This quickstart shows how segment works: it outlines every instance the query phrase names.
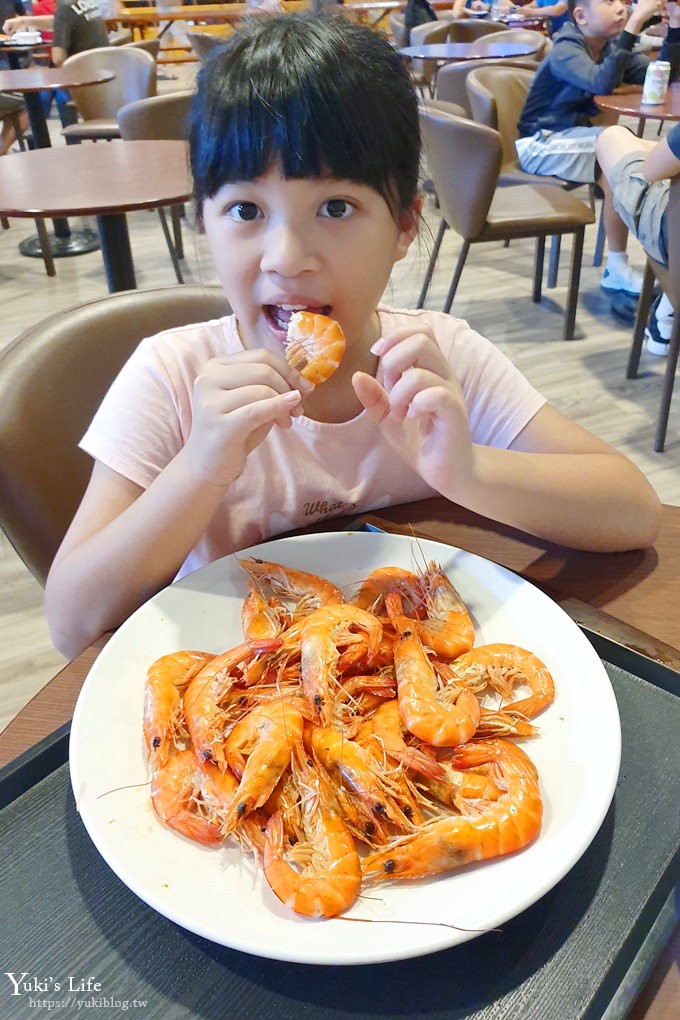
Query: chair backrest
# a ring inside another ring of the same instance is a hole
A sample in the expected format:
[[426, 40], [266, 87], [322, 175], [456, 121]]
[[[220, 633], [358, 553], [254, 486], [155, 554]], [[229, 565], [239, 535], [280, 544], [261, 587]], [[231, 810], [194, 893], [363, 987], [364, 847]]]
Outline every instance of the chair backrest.
[[472, 42], [484, 36], [496, 33], [506, 32], [506, 26], [501, 23], [471, 19], [459, 19], [445, 20], [441, 19], [437, 21], [415, 27], [411, 31], [410, 44], [436, 43], [443, 42]]
[[132, 41], [132, 40], [126, 44], [132, 48], [141, 49], [149, 53], [153, 58], [157, 60], [160, 50], [161, 41], [160, 37], [151, 37]]
[[156, 94], [157, 63], [147, 51], [128, 45], [116, 47], [100, 47], [72, 55], [64, 61], [64, 66], [90, 71], [109, 70], [115, 73], [115, 78], [105, 83], [74, 88], [70, 90], [82, 120], [115, 119], [120, 107], [133, 100]]
[[508, 29], [503, 26], [504, 30], [503, 33], [498, 35], [493, 42], [506, 43], [521, 43], [529, 45], [535, 45], [536, 49], [534, 53], [522, 57], [523, 60], [530, 60], [535, 63], [540, 63], [548, 52], [552, 45], [551, 40], [545, 35], [539, 31], [528, 29]]
[[395, 12], [389, 15], [388, 20], [391, 35], [396, 46], [399, 48], [409, 45], [409, 34], [406, 29], [405, 22], [405, 17], [403, 12]]
[[226, 40], [225, 35], [210, 34], [206, 32], [194, 31], [188, 31], [187, 36], [192, 49], [200, 61], [206, 60], [212, 53], [217, 48], [224, 44]]
[[441, 108], [424, 103], [420, 110], [424, 149], [442, 214], [447, 224], [464, 238], [471, 241], [477, 239], [484, 229], [492, 199], [495, 192], [501, 165], [502, 149], [499, 133], [490, 128], [453, 114]]
[[192, 89], [174, 93], [168, 93], [135, 101], [122, 107], [118, 112], [118, 121], [122, 139], [134, 139], [186, 140], [188, 136], [188, 115], [194, 95]]
[[496, 59], [484, 59], [461, 62], [451, 62], [441, 67], [437, 72], [435, 98], [456, 104], [464, 109], [468, 118], [473, 116], [466, 84], [467, 78], [471, 71], [481, 67], [495, 66], [509, 66], [523, 68], [534, 71], [536, 65], [513, 58], [501, 61]]
[[109, 45], [116, 46], [126, 45], [132, 43], [133, 37], [132, 32], [128, 29], [121, 29], [109, 32]]
[[534, 77], [535, 71], [511, 66], [496, 66], [488, 65], [472, 70], [466, 81], [469, 102], [474, 120], [497, 130], [501, 136], [503, 151], [503, 166], [517, 164], [515, 142], [518, 136], [518, 122]]
[[24, 563], [42, 584], [88, 483], [92, 462], [77, 446], [106, 390], [141, 339], [168, 328], [215, 318], [230, 312], [221, 288], [185, 286], [122, 292], [69, 309], [47, 318], [22, 334], [0, 354], [0, 525]]

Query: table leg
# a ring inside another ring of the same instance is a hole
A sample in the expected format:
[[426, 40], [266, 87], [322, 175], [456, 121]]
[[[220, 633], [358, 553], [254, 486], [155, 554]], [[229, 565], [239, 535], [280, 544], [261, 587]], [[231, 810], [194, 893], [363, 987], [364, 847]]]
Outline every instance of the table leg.
[[98, 216], [97, 221], [101, 243], [102, 254], [110, 293], [137, 288], [135, 276], [126, 218], [125, 213]]
[[[100, 247], [97, 233], [88, 229], [77, 231], [71, 231], [68, 220], [64, 218], [53, 219], [54, 235], [49, 238], [52, 257], [59, 258], [95, 251]], [[30, 92], [25, 94], [27, 110], [35, 148], [49, 147], [51, 143], [43, 107], [39, 92]], [[33, 236], [21, 242], [18, 248], [21, 254], [30, 257], [43, 258], [40, 236]]]

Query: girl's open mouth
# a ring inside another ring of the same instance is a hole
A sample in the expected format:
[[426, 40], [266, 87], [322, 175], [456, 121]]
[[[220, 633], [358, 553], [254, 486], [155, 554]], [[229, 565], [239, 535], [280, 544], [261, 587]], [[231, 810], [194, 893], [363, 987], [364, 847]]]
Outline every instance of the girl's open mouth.
[[331, 306], [326, 305], [322, 306], [314, 306], [302, 304], [284, 304], [280, 305], [264, 305], [265, 314], [276, 330], [286, 334], [291, 317], [295, 312], [304, 310], [312, 313], [330, 316], [331, 312]]

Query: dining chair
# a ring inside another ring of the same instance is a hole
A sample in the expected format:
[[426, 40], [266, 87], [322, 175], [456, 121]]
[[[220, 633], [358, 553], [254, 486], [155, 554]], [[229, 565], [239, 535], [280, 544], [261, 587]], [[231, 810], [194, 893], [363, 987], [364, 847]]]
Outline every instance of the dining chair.
[[680, 177], [673, 177], [670, 182], [667, 211], [667, 233], [669, 249], [669, 265], [665, 266], [648, 257], [646, 265], [626, 373], [628, 379], [637, 378], [644, 335], [653, 296], [653, 287], [655, 278], [673, 305], [673, 326], [669, 344], [654, 442], [654, 452], [664, 452], [668, 422], [680, 346]]
[[205, 60], [213, 53], [215, 49], [223, 45], [226, 40], [226, 36], [197, 31], [187, 31], [187, 36], [190, 45], [195, 55], [201, 62]]
[[509, 58], [501, 60], [484, 58], [470, 61], [448, 63], [440, 68], [436, 78], [435, 99], [453, 103], [463, 108], [468, 118], [473, 119], [466, 83], [468, 75], [477, 68], [489, 66], [510, 66], [535, 72], [535, 64], [524, 58]]
[[125, 44], [130, 47], [137, 49], [141, 49], [147, 52], [157, 61], [160, 50], [161, 42], [160, 37], [150, 37], [131, 41]]
[[537, 238], [532, 299], [540, 302], [546, 237], [558, 234], [572, 234], [574, 238], [563, 335], [565, 340], [573, 339], [585, 226], [595, 221], [591, 209], [561, 188], [548, 185], [517, 185], [510, 188], [498, 186], [503, 154], [502, 140], [498, 131], [423, 103], [420, 114], [424, 145], [442, 216], [417, 306], [423, 308], [447, 225], [451, 227], [463, 241], [443, 310], [449, 313], [471, 244], [520, 238]]
[[[550, 184], [557, 185], [567, 190], [574, 190], [585, 186], [580, 182], [571, 182], [561, 178], [529, 174], [522, 170], [516, 153], [515, 142], [518, 136], [518, 123], [535, 73], [531, 69], [506, 66], [494, 66], [490, 63], [472, 70], [465, 83], [473, 119], [499, 131], [503, 141], [503, 162], [501, 172], [502, 184], [529, 183]], [[547, 284], [550, 289], [557, 285], [560, 249], [560, 237], [556, 236], [551, 245]], [[593, 264], [598, 267], [602, 261], [605, 239], [602, 211], [599, 219]], [[588, 185], [590, 206], [595, 214], [595, 185]]]
[[230, 309], [220, 287], [171, 287], [121, 292], [59, 312], [25, 331], [0, 353], [0, 526], [22, 560], [43, 586], [51, 563], [90, 479], [91, 459], [77, 446], [108, 387], [142, 338], [169, 328], [224, 316]]
[[411, 30], [410, 41], [411, 45], [420, 44], [455, 42], [466, 43], [473, 42], [484, 36], [496, 33], [507, 33], [507, 25], [497, 22], [473, 19], [440, 19], [440, 20], [415, 27]]
[[[187, 121], [194, 94], [193, 90], [182, 91], [144, 98], [125, 105], [118, 112], [118, 121], [121, 137], [125, 140], [151, 139], [156, 140], [185, 140], [188, 136], [188, 126]], [[182, 206], [174, 206], [170, 209], [173, 228], [174, 239], [170, 234], [165, 209], [159, 207], [158, 212], [162, 228], [178, 282], [184, 282], [179, 262], [184, 256], [181, 225]]]
[[536, 46], [534, 53], [526, 55], [522, 59], [533, 63], [537, 66], [544, 58], [550, 50], [552, 43], [548, 36], [537, 30], [517, 28], [510, 28], [503, 26], [506, 30], [497, 35], [493, 42], [506, 43], [518, 43]]
[[74, 88], [70, 90], [80, 118], [78, 122], [64, 128], [62, 133], [68, 144], [78, 143], [84, 140], [108, 140], [121, 137], [117, 119], [118, 109], [131, 101], [156, 94], [157, 62], [150, 53], [131, 45], [110, 47], [101, 47], [74, 54], [66, 59], [63, 66], [72, 69], [76, 68], [89, 71], [106, 69], [115, 73], [115, 78], [105, 83]]

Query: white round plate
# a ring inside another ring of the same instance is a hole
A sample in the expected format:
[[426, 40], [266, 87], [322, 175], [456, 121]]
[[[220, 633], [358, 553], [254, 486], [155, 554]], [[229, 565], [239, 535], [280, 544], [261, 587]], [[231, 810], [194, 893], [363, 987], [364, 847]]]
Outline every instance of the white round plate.
[[146, 669], [157, 657], [180, 649], [225, 650], [241, 641], [240, 607], [247, 590], [246, 575], [235, 556], [224, 558], [182, 579], [147, 602], [115, 633], [94, 664], [78, 698], [71, 731], [70, 750], [71, 779], [78, 810], [95, 846], [119, 878], [146, 903], [181, 926], [219, 944], [264, 957], [304, 963], [348, 965], [404, 959], [448, 948], [503, 924], [542, 897], [573, 867], [597, 833], [614, 793], [620, 763], [620, 722], [610, 681], [594, 650], [569, 617], [540, 591], [507, 570], [481, 558], [438, 543], [385, 534], [359, 532], [315, 535], [278, 540], [241, 552], [323, 575], [348, 591], [373, 569], [390, 565], [413, 568], [435, 559], [450, 577], [469, 608], [475, 624], [477, 645], [499, 640], [527, 647], [543, 659], [555, 678], [556, 702], [537, 719], [541, 736], [524, 743], [538, 769], [544, 802], [543, 825], [538, 839], [522, 852], [413, 884], [389, 884], [367, 887], [347, 916], [376, 923], [351, 923], [340, 917], [318, 922], [292, 914], [271, 892], [257, 864], [234, 847], [205, 848], [163, 827], [152, 811], [142, 737], [143, 694]]

